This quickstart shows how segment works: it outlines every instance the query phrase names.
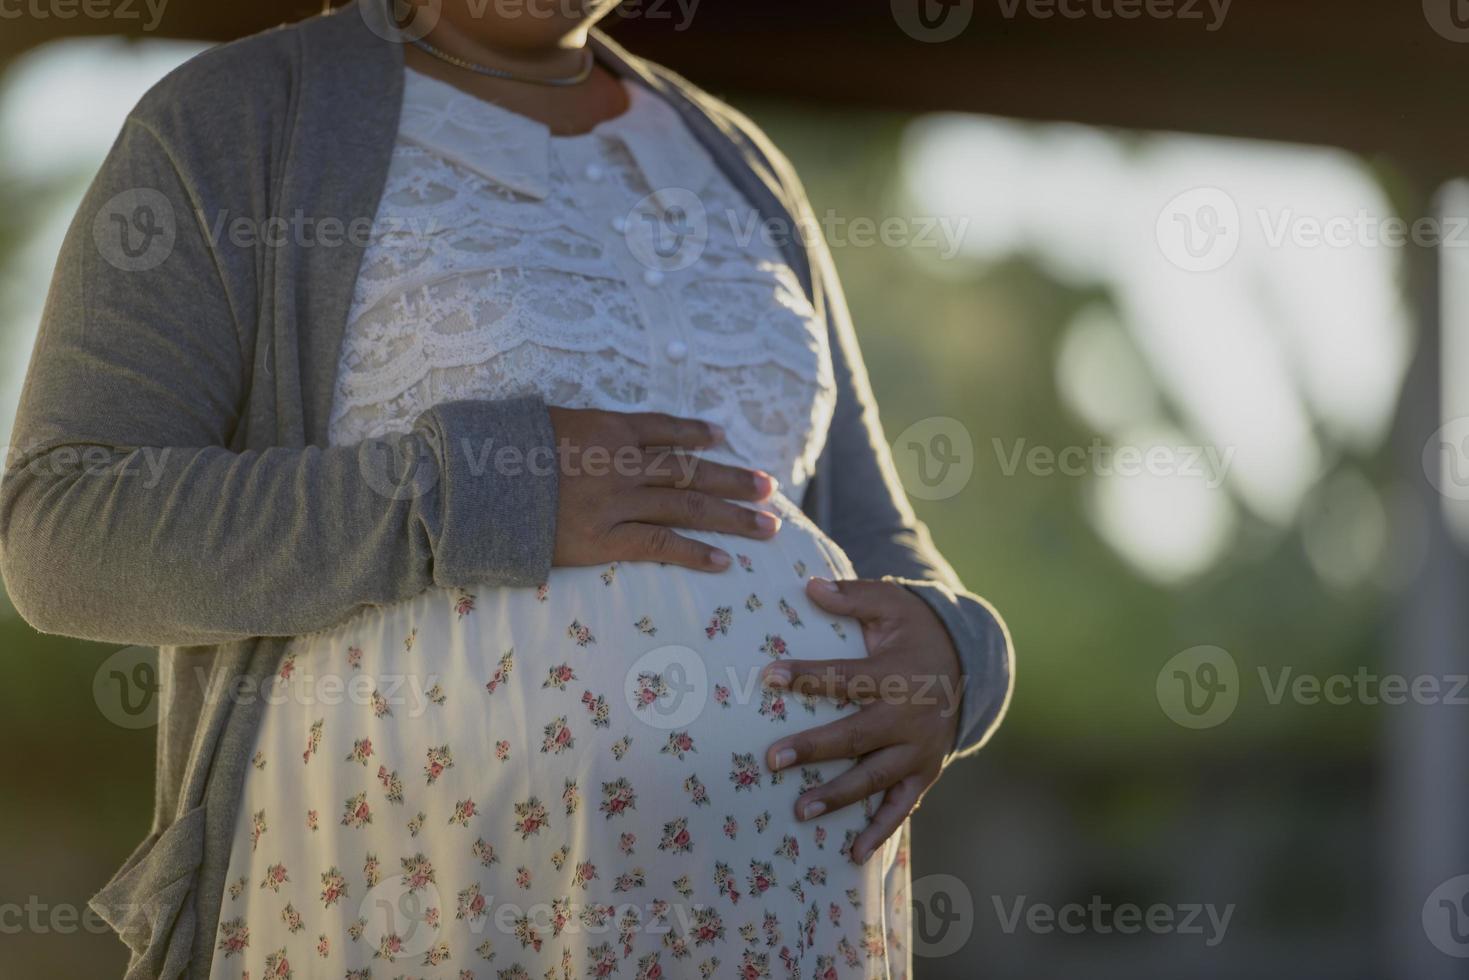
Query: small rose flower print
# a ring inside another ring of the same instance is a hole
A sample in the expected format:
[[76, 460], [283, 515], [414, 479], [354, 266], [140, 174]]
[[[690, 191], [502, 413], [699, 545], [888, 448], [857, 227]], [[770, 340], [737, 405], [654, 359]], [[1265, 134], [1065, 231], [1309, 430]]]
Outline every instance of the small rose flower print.
[[448, 824], [467, 827], [471, 818], [477, 814], [477, 809], [473, 799], [466, 799], [456, 802], [454, 813], [449, 819]]
[[290, 980], [293, 976], [293, 972], [287, 957], [285, 948], [282, 948], [267, 955], [263, 975], [263, 980]]
[[252, 815], [252, 828], [251, 832], [252, 848], [252, 853], [257, 849], [260, 840], [268, 828], [265, 809], [261, 809]]
[[228, 892], [231, 900], [237, 900], [248, 886], [248, 876], [241, 876], [229, 885]]
[[395, 962], [396, 956], [400, 955], [403, 949], [404, 943], [401, 937], [396, 932], [391, 932], [382, 937], [377, 949], [374, 954], [374, 958], [383, 959], [390, 963]]
[[815, 887], [825, 887], [827, 880], [827, 872], [824, 866], [814, 865], [808, 868], [805, 876], [805, 880]]
[[634, 625], [637, 630], [641, 633], [648, 636], [655, 636], [657, 632], [657, 628], [650, 617], [645, 615], [637, 620]]
[[863, 921], [861, 925], [863, 936], [863, 949], [869, 959], [881, 959], [885, 954], [885, 945], [881, 923], [871, 923]]
[[847, 639], [847, 634], [842, 622], [833, 619], [829, 624], [834, 633], [842, 640]]
[[701, 980], [708, 980], [713, 977], [718, 968], [720, 961], [718, 957], [712, 957], [701, 962], [699, 968]]
[[794, 563], [793, 568], [797, 576], [802, 578], [806, 577], [807, 571], [807, 567], [804, 561], [798, 560]]
[[418, 631], [415, 626], [404, 639], [404, 645], [405, 653], [411, 653], [415, 645]]
[[730, 773], [730, 780], [735, 786], [736, 791], [746, 791], [759, 786], [761, 782], [761, 775], [753, 753], [734, 753], [732, 757], [733, 767]]
[[614, 884], [614, 892], [627, 892], [646, 886], [646, 879], [645, 872], [639, 867], [618, 876]]
[[608, 819], [636, 808], [636, 796], [630, 782], [625, 778], [619, 778], [613, 781], [602, 783], [603, 800], [599, 809]]
[[530, 868], [523, 867], [515, 868], [515, 881], [516, 887], [523, 888], [530, 888]]
[[282, 660], [278, 673], [280, 680], [289, 682], [294, 674], [297, 655], [294, 653], [289, 653]]
[[799, 856], [799, 844], [796, 838], [791, 835], [784, 835], [780, 844], [775, 851], [776, 856], [784, 858], [795, 864]]
[[532, 836], [538, 835], [547, 824], [547, 810], [537, 797], [533, 796], [522, 802], [515, 803], [514, 808], [517, 819], [515, 823], [515, 828], [521, 835], [521, 839], [525, 840]]
[[722, 941], [725, 935], [725, 926], [721, 917], [717, 910], [708, 906], [702, 906], [694, 909], [692, 919], [693, 923], [692, 934], [696, 946], [703, 946]]
[[739, 565], [746, 573], [753, 573], [754, 569], [752, 561], [747, 555], [741, 554], [737, 554], [736, 558]]
[[453, 766], [453, 761], [449, 746], [446, 744], [441, 746], [431, 747], [427, 750], [427, 760], [424, 767], [427, 784], [434, 784], [445, 770]]
[[493, 960], [496, 955], [493, 948], [493, 942], [489, 940], [484, 940], [476, 949], [477, 954], [487, 961]]
[[390, 803], [400, 804], [404, 802], [403, 783], [397, 772], [388, 770], [385, 765], [380, 765], [377, 773], [377, 777]]
[[564, 715], [556, 718], [544, 726], [541, 752], [559, 755], [563, 752], [574, 747], [574, 738], [567, 723], [567, 719]]
[[446, 941], [440, 940], [433, 945], [425, 954], [422, 965], [429, 966], [436, 966], [442, 964], [450, 959], [450, 951]]
[[509, 742], [505, 740], [496, 741], [495, 748], [495, 754], [498, 761], [503, 762], [508, 761], [511, 747]]
[[707, 791], [697, 775], [691, 775], [683, 782], [683, 788], [690, 798], [694, 806], [706, 806], [710, 804]]
[[639, 958], [637, 969], [634, 980], [663, 980], [663, 973], [659, 961], [660, 954], [656, 952], [651, 952]]
[[590, 691], [585, 691], [582, 696], [581, 701], [591, 715], [591, 722], [594, 727], [610, 728], [610, 708], [605, 698], [599, 695], [595, 695]]
[[798, 612], [782, 597], [778, 603], [779, 610], [793, 627], [804, 627]]
[[226, 959], [234, 955], [243, 953], [249, 945], [249, 929], [242, 918], [236, 918], [220, 923], [219, 930], [220, 937], [216, 948], [223, 952]]
[[771, 817], [769, 811], [765, 811], [755, 817], [756, 834], [762, 834], [768, 827]]
[[346, 655], [348, 666], [354, 670], [360, 669], [363, 652], [361, 648], [357, 646], [350, 646], [347, 650]]
[[606, 978], [617, 972], [618, 966], [617, 958], [609, 942], [588, 948], [587, 953], [589, 964], [587, 971], [587, 976], [595, 978]]
[[499, 687], [507, 682], [511, 675], [514, 663], [514, 651], [512, 647], [504, 653], [499, 660], [498, 665], [491, 679], [486, 685], [488, 693], [493, 694]]
[[685, 853], [692, 850], [692, 838], [687, 828], [688, 818], [681, 817], [664, 824], [659, 850], [667, 851], [671, 853]]
[[656, 702], [668, 692], [668, 688], [661, 674], [652, 672], [640, 672], [635, 681], [636, 691], [636, 709], [640, 711]]
[[456, 590], [456, 596], [454, 604], [454, 609], [459, 619], [463, 618], [474, 610], [475, 606], [476, 596], [462, 589]]
[[727, 635], [732, 623], [732, 609], [726, 605], [716, 608], [705, 630], [707, 637], [711, 639], [718, 635]]
[[282, 911], [281, 918], [289, 933], [294, 934], [300, 932], [303, 927], [303, 923], [300, 913], [296, 910], [292, 904], [288, 902]]
[[625, 736], [613, 743], [610, 749], [615, 759], [621, 761], [629, 750], [632, 742], [631, 736]]
[[734, 816], [727, 815], [724, 822], [723, 829], [724, 834], [728, 839], [733, 840], [737, 839], [738, 829], [738, 823]]
[[583, 861], [576, 865], [573, 875], [573, 887], [587, 888], [590, 882], [598, 877], [595, 865], [590, 861]]
[[316, 949], [318, 957], [325, 959], [330, 957], [330, 942], [328, 937], [324, 934], [319, 934]]
[[290, 880], [285, 864], [277, 863], [269, 866], [266, 871], [260, 885], [260, 889], [267, 889], [278, 894], [281, 886]]
[[252, 764], [256, 770], [263, 770], [266, 766], [266, 758], [263, 751], [257, 751], [252, 759]]
[[539, 952], [542, 945], [542, 939], [539, 932], [535, 927], [530, 916], [521, 916], [516, 919], [514, 925], [514, 934], [523, 949], [529, 947]]
[[536, 594], [537, 601], [546, 602], [549, 594], [549, 588], [548, 583], [543, 582], [537, 587]]
[[564, 663], [558, 666], [552, 667], [548, 670], [549, 677], [542, 683], [542, 688], [555, 688], [562, 691], [566, 690], [567, 683], [575, 679], [575, 672], [569, 664]]
[[816, 959], [816, 970], [813, 980], [839, 980], [834, 957], [829, 955], [818, 955]]
[[346, 757], [345, 761], [350, 762], [356, 761], [365, 767], [373, 754], [373, 746], [370, 738], [355, 739], [352, 752]]
[[445, 705], [447, 698], [440, 683], [434, 683], [425, 693], [425, 697], [430, 703], [441, 707]]
[[723, 685], [717, 684], [714, 687], [714, 701], [723, 708], [729, 708], [731, 704], [731, 689]]
[[692, 884], [688, 875], [682, 875], [672, 883], [676, 892], [682, 897], [686, 899], [692, 897]]
[[741, 896], [734, 874], [731, 868], [723, 862], [716, 862], [714, 869], [714, 881], [716, 889], [733, 903], [737, 904]]
[[488, 844], [483, 838], [477, 838], [470, 851], [480, 862], [482, 866], [488, 867], [498, 862], [498, 858], [492, 845]]
[[747, 878], [748, 894], [752, 897], [758, 897], [778, 884], [771, 863], [751, 859]]
[[474, 883], [467, 888], [458, 892], [457, 899], [456, 920], [466, 920], [472, 924], [476, 924], [484, 918], [487, 908], [487, 902], [478, 883]]
[[622, 854], [626, 856], [630, 856], [634, 853], [636, 840], [636, 835], [631, 833], [623, 832], [619, 837], [619, 849]]
[[[366, 919], [358, 917], [348, 928], [348, 932], [349, 936], [353, 942], [360, 941], [362, 935], [366, 928], [367, 923]], [[370, 970], [366, 971], [353, 971], [363, 974], [359, 980], [370, 980]]]
[[595, 644], [596, 640], [590, 629], [579, 621], [574, 619], [569, 626], [567, 632], [580, 648]]
[[348, 885], [344, 876], [334, 864], [325, 872], [321, 874], [322, 887], [320, 897], [324, 907], [329, 908], [336, 904], [339, 900], [349, 897]]
[[381, 880], [380, 864], [375, 854], [370, 852], [365, 856], [364, 867], [364, 876], [369, 888], [375, 887]]
[[785, 721], [787, 717], [787, 710], [786, 703], [783, 693], [767, 689], [763, 691], [759, 714], [769, 718], [773, 721]]
[[557, 871], [561, 871], [570, 855], [570, 850], [568, 846], [562, 844], [551, 856], [551, 861], [553, 866]]
[[374, 689], [371, 695], [371, 707], [376, 718], [392, 717], [392, 711], [389, 703], [386, 697], [378, 690]]
[[764, 605], [756, 593], [752, 593], [745, 599], [745, 609], [752, 612], [761, 608]]
[[788, 654], [787, 642], [778, 634], [766, 634], [764, 641], [760, 648], [763, 653], [772, 658], [778, 659]]
[[600, 576], [605, 586], [611, 586], [615, 578], [617, 565], [615, 563], [603, 571]]
[[426, 821], [426, 814], [421, 811], [407, 822], [407, 829], [409, 830], [410, 836], [416, 838], [421, 831]]
[[774, 947], [781, 943], [783, 936], [779, 926], [778, 920], [772, 912], [767, 912], [763, 914], [762, 928], [767, 946]]
[[402, 885], [408, 888], [410, 892], [417, 892], [422, 890], [430, 884], [436, 884], [435, 870], [430, 860], [420, 852], [412, 856], [399, 859], [402, 870], [400, 881]]
[[313, 809], [307, 811], [306, 818], [306, 824], [309, 830], [314, 832], [319, 830], [319, 815], [317, 810]]
[[580, 809], [581, 795], [577, 781], [568, 779], [564, 783], [562, 799], [566, 815], [573, 815]]
[[661, 754], [671, 754], [680, 760], [684, 759], [686, 754], [696, 752], [693, 739], [687, 731], [669, 733], [667, 742], [661, 750]]
[[344, 806], [344, 813], [341, 821], [341, 825], [359, 829], [372, 822], [372, 814], [364, 792], [360, 792], [346, 800]]
[[308, 764], [312, 756], [319, 750], [322, 738], [324, 725], [324, 719], [317, 719], [311, 726], [308, 734], [307, 745], [303, 753], [303, 764]]

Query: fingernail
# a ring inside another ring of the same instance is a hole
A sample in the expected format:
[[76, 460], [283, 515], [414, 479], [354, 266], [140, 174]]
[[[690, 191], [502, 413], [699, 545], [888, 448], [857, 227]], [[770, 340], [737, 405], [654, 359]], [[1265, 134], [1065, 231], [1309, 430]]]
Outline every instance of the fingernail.
[[837, 584], [832, 580], [820, 577], [812, 577], [810, 581], [814, 587], [824, 592], [831, 593], [837, 593], [839, 590]]
[[763, 675], [763, 682], [769, 687], [784, 687], [789, 685], [791, 677], [789, 668], [782, 665], [776, 665], [767, 668]]
[[774, 477], [763, 471], [756, 471], [756, 479], [762, 499], [769, 496], [778, 488], [778, 484]]
[[786, 748], [778, 751], [775, 756], [773, 769], [778, 770], [784, 769], [795, 762], [796, 754], [793, 749]]
[[731, 563], [731, 559], [729, 554], [722, 550], [714, 550], [710, 557], [711, 564], [716, 568], [722, 570], [729, 567]]
[[814, 801], [804, 808], [802, 819], [807, 820], [813, 819], [826, 811], [826, 805], [820, 801]]
[[756, 523], [759, 529], [763, 532], [772, 533], [778, 529], [780, 523], [778, 518], [768, 513], [761, 512], [756, 515]]

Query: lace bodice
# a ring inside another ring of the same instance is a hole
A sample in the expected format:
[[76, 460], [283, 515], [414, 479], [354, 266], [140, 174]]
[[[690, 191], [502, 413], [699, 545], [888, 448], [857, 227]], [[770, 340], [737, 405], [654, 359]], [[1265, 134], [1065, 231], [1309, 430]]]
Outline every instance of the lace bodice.
[[775, 474], [794, 500], [809, 479], [829, 424], [835, 397], [825, 327], [815, 315], [795, 275], [761, 233], [760, 218], [732, 187], [666, 102], [632, 82], [628, 112], [579, 137], [553, 137], [545, 127], [409, 70], [397, 145], [357, 283], [341, 356], [329, 435], [336, 446], [408, 430], [419, 413], [442, 401], [538, 393], [552, 406], [677, 413], [720, 423], [727, 432], [727, 449], [713, 453]]

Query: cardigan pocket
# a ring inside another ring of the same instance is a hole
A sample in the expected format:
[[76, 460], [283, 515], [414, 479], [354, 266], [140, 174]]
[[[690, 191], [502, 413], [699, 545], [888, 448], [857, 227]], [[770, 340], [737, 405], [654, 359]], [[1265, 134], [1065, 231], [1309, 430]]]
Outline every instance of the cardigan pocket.
[[161, 832], [148, 835], [118, 872], [91, 900], [89, 906], [115, 930], [132, 953], [124, 980], [159, 978], [170, 980], [183, 976], [188, 966], [196, 925], [193, 896], [203, 855], [205, 806], [189, 810]]

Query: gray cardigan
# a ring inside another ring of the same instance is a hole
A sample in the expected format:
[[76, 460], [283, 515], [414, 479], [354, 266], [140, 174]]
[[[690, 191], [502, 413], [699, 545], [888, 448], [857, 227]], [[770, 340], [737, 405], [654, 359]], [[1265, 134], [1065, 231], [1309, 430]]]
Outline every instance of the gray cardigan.
[[[153, 830], [92, 904], [133, 950], [127, 977], [207, 975], [243, 776], [262, 706], [259, 686], [274, 675], [289, 637], [333, 625], [365, 605], [401, 601], [431, 586], [538, 584], [550, 568], [557, 496], [555, 473], [499, 472], [454, 447], [493, 445], [545, 451], [554, 439], [540, 399], [447, 402], [423, 414], [400, 451], [417, 465], [383, 466], [385, 444], [329, 448], [327, 422], [339, 349], [362, 253], [361, 226], [376, 214], [397, 129], [403, 80], [401, 45], [382, 40], [356, 6], [210, 50], [161, 81], [133, 110], [66, 236], [27, 377], [0, 497], [0, 566], [15, 607], [36, 629], [110, 643], [160, 646], [161, 706]], [[830, 255], [818, 236], [792, 237], [784, 252], [829, 328], [838, 396], [835, 419], [803, 508], [847, 551], [861, 576], [896, 578], [929, 602], [953, 637], [966, 676], [956, 756], [981, 746], [1005, 713], [1013, 678], [1010, 637], [992, 608], [963, 589], [901, 493]], [[633, 58], [599, 33], [594, 41], [601, 62], [668, 98], [738, 189], [765, 218], [817, 227], [789, 163], [747, 119], [667, 71]], [[253, 244], [211, 234], [224, 221], [243, 217], [259, 227], [280, 218], [286, 235]]]

